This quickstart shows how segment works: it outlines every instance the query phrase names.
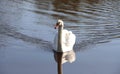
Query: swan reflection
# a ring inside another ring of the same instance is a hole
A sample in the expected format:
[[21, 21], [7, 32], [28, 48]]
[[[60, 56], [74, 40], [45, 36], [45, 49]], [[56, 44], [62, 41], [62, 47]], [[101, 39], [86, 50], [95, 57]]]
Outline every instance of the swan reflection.
[[71, 63], [75, 61], [76, 60], [76, 56], [74, 51], [72, 49], [71, 51], [63, 52], [58, 52], [54, 51], [54, 57], [56, 62], [59, 63], [61, 60], [61, 64], [63, 64], [67, 62]]
[[76, 60], [76, 56], [74, 50], [70, 50], [72, 51], [60, 52], [58, 52], [54, 51], [54, 58], [57, 63], [58, 70], [58, 74], [62, 74], [62, 64], [66, 63], [67, 62], [71, 63], [75, 61]]

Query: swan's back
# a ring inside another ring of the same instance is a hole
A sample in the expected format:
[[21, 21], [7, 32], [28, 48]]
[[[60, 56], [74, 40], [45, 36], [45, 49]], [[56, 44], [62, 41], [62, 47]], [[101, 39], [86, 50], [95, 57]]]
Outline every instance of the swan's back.
[[[63, 29], [62, 32], [62, 51], [60, 52], [64, 52], [68, 51], [73, 50], [73, 45], [74, 47], [76, 37], [75, 36], [72, 32], [65, 29]], [[58, 35], [57, 33], [54, 39], [54, 48], [57, 52], [58, 39]]]

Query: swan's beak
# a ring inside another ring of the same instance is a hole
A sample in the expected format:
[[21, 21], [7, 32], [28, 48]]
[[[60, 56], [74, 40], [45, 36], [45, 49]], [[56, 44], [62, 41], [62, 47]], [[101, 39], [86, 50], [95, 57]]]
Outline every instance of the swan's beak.
[[57, 29], [59, 27], [59, 23], [56, 23], [55, 27], [53, 28]]
[[53, 28], [57, 29], [59, 27], [55, 25], [55, 27]]

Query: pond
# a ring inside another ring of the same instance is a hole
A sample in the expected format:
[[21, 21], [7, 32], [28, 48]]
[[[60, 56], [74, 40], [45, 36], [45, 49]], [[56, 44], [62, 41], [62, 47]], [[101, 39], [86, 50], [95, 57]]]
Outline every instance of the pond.
[[71, 30], [76, 36], [76, 42], [73, 54], [75, 54], [73, 58], [74, 58], [74, 62], [72, 63], [64, 63], [62, 66], [63, 74], [119, 74], [120, 72], [120, 58], [119, 60], [120, 54], [120, 21], [120, 0], [0, 0], [0, 74], [57, 74], [57, 64], [55, 60], [55, 54], [52, 47], [53, 43], [54, 37], [57, 31], [53, 28], [59, 18], [63, 20], [65, 25], [65, 29]]

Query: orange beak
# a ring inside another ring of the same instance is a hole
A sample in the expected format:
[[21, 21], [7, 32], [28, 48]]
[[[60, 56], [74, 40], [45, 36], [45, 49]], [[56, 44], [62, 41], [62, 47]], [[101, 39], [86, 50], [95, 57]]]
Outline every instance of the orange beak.
[[59, 23], [56, 23], [55, 28], [54, 26], [55, 29], [59, 28]]

